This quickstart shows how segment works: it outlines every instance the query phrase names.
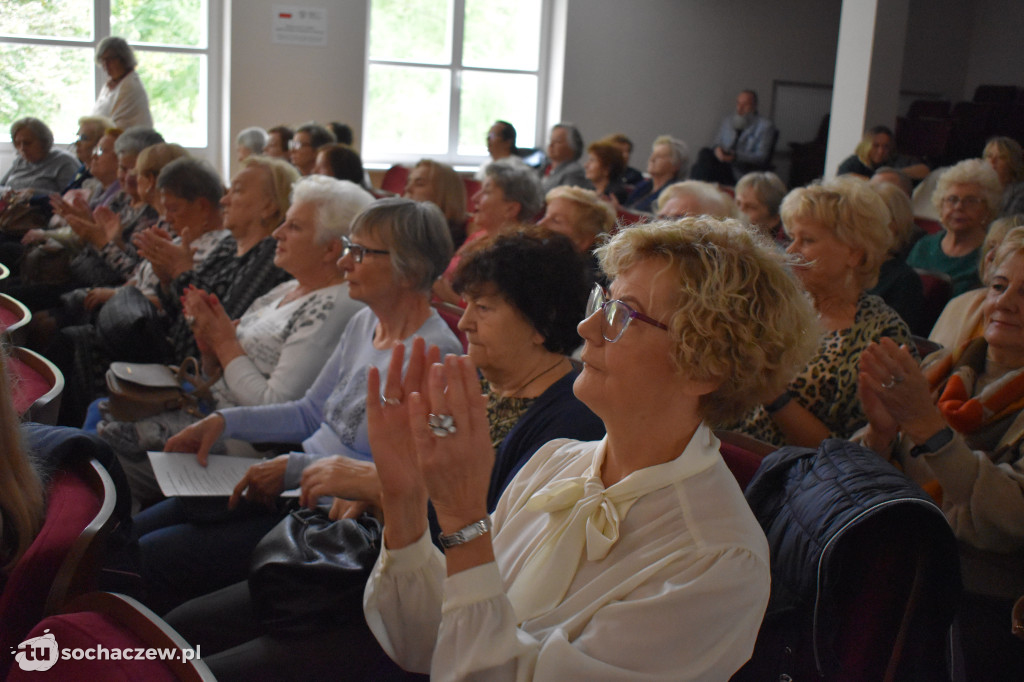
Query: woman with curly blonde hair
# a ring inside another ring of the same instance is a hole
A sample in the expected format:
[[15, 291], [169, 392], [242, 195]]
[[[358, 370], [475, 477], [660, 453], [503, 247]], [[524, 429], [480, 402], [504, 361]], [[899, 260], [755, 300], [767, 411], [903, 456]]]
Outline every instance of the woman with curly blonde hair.
[[[781, 389], [814, 348], [814, 312], [787, 271], [781, 254], [738, 221], [701, 217], [643, 225], [621, 231], [598, 251], [604, 271], [613, 279], [609, 293], [595, 287], [586, 319], [577, 327], [585, 342], [582, 369], [573, 392], [605, 423], [608, 437], [595, 443], [563, 439], [547, 443], [527, 462], [502, 495], [491, 520], [485, 503], [493, 454], [487, 435], [487, 410], [471, 360], [452, 356], [429, 368], [420, 345], [404, 378], [392, 370], [383, 389], [374, 369], [369, 376], [367, 404], [371, 442], [383, 488], [384, 545], [363, 600], [367, 621], [386, 651], [407, 670], [430, 673], [434, 679], [726, 679], [749, 658], [769, 596], [768, 544], [719, 452], [713, 426], [738, 417], [758, 399]], [[428, 497], [437, 513], [445, 554], [432, 546], [426, 518]], [[378, 396], [402, 397], [382, 405]]]
[[817, 354], [786, 389], [748, 414], [735, 428], [776, 445], [790, 444], [816, 448], [827, 437], [848, 438], [866, 419], [857, 396], [857, 366], [861, 352], [871, 342], [887, 336], [902, 344], [911, 341], [908, 325], [880, 298], [864, 292], [876, 284], [881, 264], [887, 256], [893, 236], [888, 226], [892, 217], [883, 199], [862, 179], [842, 177], [829, 182], [793, 190], [783, 201], [781, 212], [786, 232], [792, 241], [786, 251], [793, 258], [792, 268], [813, 302], [823, 329]]
[[19, 419], [13, 404], [10, 381], [7, 372], [7, 353], [5, 347], [0, 353], [0, 586], [5, 574], [27, 550], [41, 527], [45, 511], [44, 491], [41, 480], [23, 446], [19, 426]]

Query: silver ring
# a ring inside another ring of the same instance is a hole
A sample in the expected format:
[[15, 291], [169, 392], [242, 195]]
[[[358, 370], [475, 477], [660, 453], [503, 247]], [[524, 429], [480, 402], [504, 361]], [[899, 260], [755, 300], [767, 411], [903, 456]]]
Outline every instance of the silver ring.
[[196, 320], [195, 316], [191, 315], [186, 315], [185, 314], [184, 319], [187, 325], [191, 327], [192, 325], [193, 327], [196, 322]]
[[382, 390], [380, 394], [380, 399], [382, 403], [391, 406], [401, 406], [401, 399], [392, 397], [386, 397]]
[[454, 424], [454, 418], [450, 415], [429, 413], [427, 422], [434, 435], [438, 437], [446, 437], [450, 434], [454, 434], [457, 430]]
[[898, 381], [895, 375], [891, 375], [889, 381], [881, 384], [882, 388], [887, 389], [891, 389], [895, 386]]

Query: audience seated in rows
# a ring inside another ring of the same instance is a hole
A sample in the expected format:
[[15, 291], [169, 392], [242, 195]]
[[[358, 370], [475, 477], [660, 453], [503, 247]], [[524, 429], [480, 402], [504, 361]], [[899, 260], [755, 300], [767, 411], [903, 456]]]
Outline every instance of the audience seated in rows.
[[[285, 221], [272, 233], [278, 244], [273, 263], [293, 277], [254, 301], [235, 324], [215, 296], [196, 288], [186, 292], [183, 310], [201, 353], [203, 377], [221, 377], [211, 388], [213, 402], [206, 411], [241, 405], [263, 405], [290, 401], [302, 396], [322, 369], [326, 358], [322, 350], [332, 345], [362, 304], [349, 298], [343, 275], [336, 267], [353, 218], [374, 200], [371, 194], [352, 183], [313, 175], [295, 184]], [[104, 419], [97, 424], [97, 433], [112, 446], [127, 473], [136, 505], [143, 509], [162, 498], [145, 451], [160, 450], [169, 438], [202, 417], [194, 410], [176, 409], [137, 421], [120, 421], [102, 401], [99, 407]], [[218, 445], [237, 455], [258, 456], [250, 445], [237, 442]]]
[[[476, 389], [484, 392], [488, 401], [487, 439], [495, 450], [495, 463], [489, 474], [487, 509], [492, 510], [503, 490], [537, 450], [555, 438], [597, 439], [605, 434], [601, 421], [573, 395], [572, 385], [579, 374], [567, 356], [581, 342], [575, 326], [582, 319], [590, 286], [581, 257], [566, 238], [543, 230], [534, 229], [489, 238], [463, 260], [454, 283], [469, 303], [459, 325], [470, 337], [469, 354], [482, 374]], [[193, 642], [202, 645], [206, 660], [222, 680], [245, 679], [272, 670], [287, 670], [289, 675], [313, 679], [354, 659], [365, 660], [372, 651], [380, 652], [361, 616], [361, 598], [348, 603], [349, 613], [324, 613], [310, 636], [289, 638], [262, 623], [252, 623], [249, 585], [244, 582], [190, 602], [170, 613], [167, 619]], [[380, 488], [373, 463], [337, 457], [322, 460], [308, 468], [302, 478], [303, 498], [311, 502], [326, 494], [380, 505]], [[389, 406], [397, 402], [395, 395], [408, 396], [413, 384], [407, 377], [425, 369], [415, 358], [423, 358], [423, 343], [415, 341], [406, 381], [399, 385], [397, 368], [392, 368], [383, 387], [369, 390], [370, 403], [380, 394]]]
[[79, 167], [79, 163], [76, 157], [62, 150], [53, 148], [54, 138], [51, 129], [42, 121], [33, 117], [26, 117], [15, 120], [9, 129], [16, 156], [8, 170], [0, 179], [0, 189], [29, 190], [38, 193], [62, 192], [74, 178]]
[[782, 203], [782, 218], [791, 241], [786, 251], [794, 257], [793, 270], [813, 301], [820, 320], [820, 331], [809, 325], [804, 332], [819, 340], [817, 355], [784, 390], [772, 396], [761, 396], [765, 401], [747, 414], [734, 428], [775, 445], [799, 445], [815, 448], [825, 437], [847, 438], [867, 420], [857, 395], [857, 370], [861, 352], [872, 342], [887, 336], [901, 344], [910, 342], [910, 330], [899, 316], [879, 298], [864, 292], [877, 282], [879, 269], [894, 238], [889, 228], [890, 214], [883, 200], [863, 179], [838, 178], [833, 181], [792, 190]]
[[352, 317], [315, 381], [301, 399], [272, 405], [225, 408], [190, 426], [167, 441], [165, 449], [175, 452], [196, 452], [202, 462], [220, 437], [259, 443], [302, 443], [300, 450], [252, 465], [238, 486], [231, 507], [243, 496], [246, 502], [229, 512], [221, 499], [195, 500], [172, 498], [147, 509], [135, 518], [140, 540], [142, 577], [151, 590], [149, 605], [161, 613], [191, 598], [245, 579], [249, 557], [258, 540], [288, 512], [277, 495], [300, 484], [303, 469], [320, 459], [339, 454], [363, 461], [372, 459], [366, 431], [366, 367], [387, 369], [392, 347], [418, 336], [447, 353], [461, 353], [462, 346], [429, 303], [430, 287], [453, 255], [447, 223], [435, 205], [403, 199], [388, 199], [375, 202], [356, 219], [340, 260], [351, 298], [368, 306]]

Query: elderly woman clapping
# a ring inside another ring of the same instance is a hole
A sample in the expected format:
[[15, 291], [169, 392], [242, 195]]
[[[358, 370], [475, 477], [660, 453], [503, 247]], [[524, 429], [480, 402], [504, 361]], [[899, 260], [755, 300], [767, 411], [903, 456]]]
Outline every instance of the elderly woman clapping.
[[[196, 288], [186, 292], [183, 309], [202, 354], [203, 374], [221, 378], [212, 386], [213, 410], [243, 405], [265, 405], [296, 399], [309, 388], [324, 364], [325, 356], [317, 351], [334, 343], [352, 316], [364, 306], [348, 297], [343, 274], [335, 267], [354, 216], [373, 201], [372, 195], [351, 183], [312, 175], [296, 184], [285, 221], [272, 233], [277, 242], [274, 264], [293, 277], [253, 302], [235, 325], [216, 297]], [[166, 440], [200, 418], [185, 409], [170, 410], [140, 421], [120, 421], [101, 406], [105, 419], [97, 425], [98, 434], [113, 446], [127, 472], [135, 500], [143, 507], [161, 498], [144, 451], [161, 449]], [[231, 451], [255, 456], [255, 450], [237, 441]]]
[[910, 331], [902, 319], [879, 298], [863, 293], [874, 284], [893, 238], [889, 228], [890, 214], [883, 200], [862, 179], [840, 178], [828, 183], [793, 190], [782, 203], [782, 218], [791, 242], [786, 251], [793, 257], [793, 270], [812, 298], [822, 329], [817, 354], [780, 395], [749, 413], [736, 428], [775, 445], [791, 444], [815, 447], [826, 437], [849, 437], [866, 419], [857, 397], [857, 367], [861, 353], [868, 344], [882, 337], [891, 337], [898, 343], [910, 342]]
[[[405, 396], [400, 405], [368, 401], [371, 439], [383, 488], [384, 546], [364, 598], [367, 621], [386, 651], [404, 667], [440, 679], [488, 678], [527, 679], [727, 679], [750, 655], [769, 594], [767, 545], [708, 427], [740, 415], [757, 397], [780, 389], [812, 349], [813, 339], [800, 331], [813, 324], [813, 313], [776, 253], [737, 222], [692, 218], [625, 229], [599, 251], [606, 272], [614, 278], [609, 295], [597, 288], [579, 330], [585, 340], [584, 367], [573, 390], [604, 422], [608, 436], [601, 442], [552, 441], [530, 459], [502, 495], [492, 519], [485, 502], [492, 461], [485, 406], [471, 360], [449, 357], [442, 366], [410, 368], [404, 386], [392, 372], [384, 382], [371, 372], [368, 393]], [[426, 513], [428, 497], [437, 513], [445, 555], [430, 545]]]
[[1024, 411], [1024, 227], [1011, 230], [995, 253], [983, 309], [983, 335], [958, 348], [941, 350], [927, 357], [921, 368], [907, 350], [888, 340], [870, 346], [862, 355], [860, 393], [870, 426], [863, 435], [866, 444], [900, 464], [910, 476], [933, 492], [940, 488], [941, 507], [960, 542], [962, 570], [966, 591], [960, 618], [968, 680], [1020, 679], [1024, 672], [1024, 644], [1011, 638], [1009, 624], [1012, 605], [1024, 590]]

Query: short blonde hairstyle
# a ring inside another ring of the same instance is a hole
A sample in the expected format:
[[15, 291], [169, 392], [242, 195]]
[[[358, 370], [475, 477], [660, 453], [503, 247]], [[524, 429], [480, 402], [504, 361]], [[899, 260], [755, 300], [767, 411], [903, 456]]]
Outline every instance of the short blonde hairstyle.
[[0, 568], [5, 572], [9, 571], [30, 546], [42, 525], [45, 509], [43, 485], [23, 446], [21, 435], [19, 418], [13, 403], [10, 380], [7, 373], [7, 349], [5, 344], [0, 350]]
[[989, 220], [998, 215], [1001, 204], [1003, 189], [999, 181], [997, 172], [985, 161], [981, 159], [966, 159], [954, 165], [940, 175], [932, 196], [932, 204], [941, 216], [943, 199], [953, 184], [974, 184], [980, 187], [989, 210]]
[[990, 275], [988, 254], [999, 247], [1011, 230], [1024, 225], [1024, 214], [1016, 214], [995, 219], [989, 226], [982, 247], [979, 263], [979, 276], [982, 283], [987, 286], [990, 282]]
[[992, 269], [989, 274], [989, 279], [1003, 261], [1016, 255], [1024, 253], [1024, 227], [1015, 227], [1008, 232], [996, 249], [996, 254], [991, 265]]
[[159, 143], [144, 148], [138, 155], [136, 161], [136, 172], [140, 174], [144, 173], [155, 177], [159, 175], [164, 166], [177, 159], [189, 156], [188, 152], [180, 145], [171, 143]]
[[703, 216], [642, 224], [621, 231], [597, 251], [603, 269], [611, 279], [644, 260], [655, 259], [665, 262], [665, 271], [680, 282], [668, 327], [673, 339], [673, 359], [679, 372], [695, 380], [721, 382], [717, 389], [699, 399], [698, 411], [711, 426], [724, 425], [741, 417], [752, 408], [781, 393], [795, 374], [805, 366], [817, 348], [820, 332], [814, 308], [789, 270], [782, 252], [737, 220], [719, 220]]
[[660, 194], [656, 205], [659, 211], [673, 198], [690, 196], [697, 200], [701, 208], [700, 213], [710, 215], [720, 219], [736, 217], [736, 206], [734, 201], [714, 184], [698, 180], [688, 180], [668, 185]]
[[864, 254], [862, 261], [854, 270], [855, 281], [862, 291], [875, 285], [881, 264], [886, 260], [894, 238], [889, 226], [891, 215], [887, 206], [878, 193], [871, 188], [867, 181], [857, 177], [841, 176], [829, 181], [792, 190], [783, 201], [781, 214], [787, 235], [789, 235], [789, 225], [795, 221], [808, 221], [816, 223], [828, 230], [843, 244]]
[[546, 198], [547, 203], [559, 198], [571, 201], [579, 211], [579, 219], [573, 227], [580, 234], [596, 237], [611, 230], [615, 224], [616, 214], [610, 206], [599, 198], [596, 192], [578, 187], [563, 185], [554, 188], [547, 193]]
[[910, 242], [914, 233], [914, 220], [912, 204], [909, 197], [905, 191], [897, 185], [887, 182], [869, 184], [881, 197], [888, 207], [891, 219], [889, 226], [894, 238], [894, 243], [890, 249], [895, 252], [901, 252]]
[[265, 156], [250, 156], [242, 161], [242, 167], [259, 167], [265, 171], [267, 184], [265, 188], [276, 208], [274, 215], [268, 220], [268, 224], [272, 222], [274, 226], [280, 225], [284, 220], [287, 212], [291, 205], [291, 195], [293, 186], [300, 177], [299, 172], [289, 163], [283, 160]]

